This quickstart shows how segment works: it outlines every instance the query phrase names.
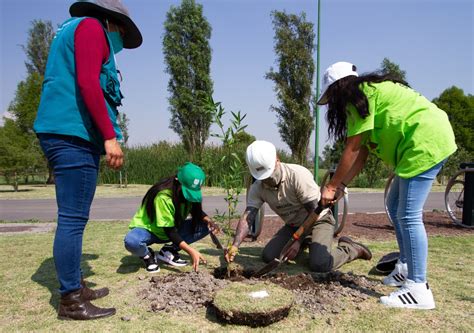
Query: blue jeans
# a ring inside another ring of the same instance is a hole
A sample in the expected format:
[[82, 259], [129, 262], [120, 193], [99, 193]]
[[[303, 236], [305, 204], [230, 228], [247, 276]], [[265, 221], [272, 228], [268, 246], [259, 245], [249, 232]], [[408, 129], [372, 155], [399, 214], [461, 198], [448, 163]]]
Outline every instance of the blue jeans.
[[[126, 249], [134, 255], [139, 257], [143, 257], [149, 254], [148, 248], [147, 247], [152, 244], [167, 243], [171, 241], [161, 239], [149, 231], [143, 228], [137, 227], [130, 230], [125, 237], [124, 242]], [[178, 228], [178, 232], [181, 237], [187, 244], [191, 244], [203, 238], [209, 234], [207, 223], [203, 222], [197, 223], [196, 227], [193, 231], [192, 223], [190, 219], [186, 219]], [[174, 250], [179, 251], [180, 249], [177, 245], [173, 244]]]
[[408, 265], [408, 279], [418, 282], [425, 282], [426, 278], [428, 247], [428, 240], [422, 217], [423, 208], [431, 188], [434, 179], [445, 162], [443, 161], [430, 169], [414, 177], [406, 179], [396, 176], [391, 186], [387, 198], [387, 205], [390, 216], [393, 222], [400, 251], [400, 260]]
[[56, 191], [56, 198], [58, 209], [57, 227], [53, 247], [53, 255], [57, 274], [60, 285], [59, 292], [63, 295], [81, 288], [81, 280], [82, 272], [80, 266], [82, 251], [83, 232], [88, 221], [91, 204], [95, 193], [99, 167], [100, 153], [97, 147], [88, 142], [77, 137], [48, 134], [39, 134], [38, 137], [43, 151], [54, 171]]

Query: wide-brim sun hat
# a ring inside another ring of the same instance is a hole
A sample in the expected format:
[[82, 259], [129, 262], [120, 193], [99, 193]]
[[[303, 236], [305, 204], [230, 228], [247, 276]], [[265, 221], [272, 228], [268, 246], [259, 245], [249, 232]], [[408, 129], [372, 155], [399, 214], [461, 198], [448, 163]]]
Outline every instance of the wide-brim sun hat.
[[101, 19], [104, 18], [110, 18], [119, 22], [124, 27], [123, 46], [124, 48], [131, 49], [139, 47], [142, 43], [143, 39], [141, 34], [138, 28], [130, 17], [129, 13], [127, 9], [120, 0], [79, 0], [71, 5], [69, 9], [70, 15], [73, 17], [81, 17], [88, 16]]
[[356, 71], [356, 66], [351, 63], [347, 62], [337, 62], [327, 68], [323, 76], [321, 96], [316, 104], [321, 105], [328, 104], [327, 91], [330, 85], [343, 78], [350, 76], [358, 76], [358, 73]]
[[263, 180], [270, 177], [274, 171], [277, 159], [275, 146], [271, 143], [266, 141], [261, 140], [257, 140], [248, 146], [246, 152], [246, 161], [250, 172], [253, 177], [258, 180]]
[[203, 170], [198, 166], [190, 162], [188, 162], [181, 166], [178, 170], [177, 176], [178, 180], [181, 185], [182, 192], [185, 199], [190, 202], [202, 202], [202, 196], [201, 187], [205, 180], [205, 174]]

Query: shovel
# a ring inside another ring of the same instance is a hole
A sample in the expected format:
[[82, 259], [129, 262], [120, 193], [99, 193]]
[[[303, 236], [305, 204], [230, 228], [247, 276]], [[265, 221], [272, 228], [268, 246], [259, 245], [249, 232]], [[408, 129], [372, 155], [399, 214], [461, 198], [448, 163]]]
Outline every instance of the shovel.
[[252, 276], [257, 278], [262, 276], [266, 274], [275, 269], [288, 260], [288, 250], [294, 243], [300, 239], [302, 235], [306, 235], [310, 229], [317, 221], [322, 211], [329, 206], [323, 206], [319, 200], [318, 205], [314, 211], [310, 213], [306, 219], [303, 223], [292, 236], [283, 248], [280, 254], [279, 258], [274, 259], [252, 275]]
[[210, 236], [212, 241], [217, 248], [222, 250], [224, 249], [222, 245], [216, 235], [215, 235], [211, 232], [210, 231]]

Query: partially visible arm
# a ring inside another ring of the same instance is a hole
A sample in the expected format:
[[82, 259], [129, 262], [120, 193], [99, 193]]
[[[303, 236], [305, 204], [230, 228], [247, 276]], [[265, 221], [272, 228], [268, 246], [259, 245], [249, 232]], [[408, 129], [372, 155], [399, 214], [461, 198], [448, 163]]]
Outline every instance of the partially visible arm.
[[178, 232], [176, 227], [165, 227], [163, 228], [166, 234], [173, 243], [179, 246], [179, 248], [185, 251], [191, 256], [193, 263], [193, 267], [196, 272], [197, 272], [200, 261], [201, 261], [205, 262], [205, 258], [196, 250], [193, 248], [182, 239]]
[[123, 163], [123, 153], [119, 144], [117, 141], [114, 129], [108, 114], [102, 89], [100, 85], [100, 75], [102, 64], [106, 62], [110, 52], [105, 37], [103, 28], [97, 20], [85, 18], [78, 26], [75, 32], [74, 39], [75, 57], [77, 81], [81, 95], [92, 120], [104, 139], [104, 148], [106, 152], [106, 157], [107, 165], [114, 169], [119, 169]]
[[173, 243], [174, 244], [179, 246], [179, 244], [183, 241], [181, 236], [179, 234], [177, 228], [173, 226], [174, 227], [163, 227], [164, 232]]
[[258, 212], [258, 209], [254, 207], [247, 207], [240, 220], [237, 226], [236, 231], [235, 238], [234, 236], [233, 246], [239, 247], [241, 243], [245, 238], [248, 234], [249, 230], [249, 226], [254, 223], [256, 217]]
[[105, 38], [103, 29], [99, 22], [94, 19], [86, 18], [79, 23], [74, 36], [75, 57], [77, 80], [80, 92], [89, 113], [95, 125], [103, 136], [104, 140], [115, 138], [115, 133], [111, 122], [109, 118], [102, 89], [100, 85], [100, 75], [102, 64], [107, 61], [109, 54], [109, 49]]
[[303, 205], [305, 209], [306, 209], [308, 213], [310, 213], [314, 211], [318, 205], [318, 201], [317, 200], [313, 200], [308, 202]]
[[238, 223], [232, 246], [225, 250], [224, 253], [225, 260], [228, 262], [232, 262], [237, 254], [238, 253], [238, 249], [240, 245], [244, 238], [248, 235], [249, 229], [249, 225], [254, 222], [258, 212], [258, 209], [254, 207], [247, 207], [245, 211], [242, 215]]
[[335, 172], [329, 183], [322, 189], [321, 198], [324, 204], [327, 204], [333, 201], [336, 192], [338, 187], [343, 187], [342, 183], [346, 184], [358, 174], [363, 167], [367, 158], [368, 154], [367, 148], [362, 146], [362, 134], [357, 134], [357, 135], [347, 138], [346, 146], [342, 154], [341, 159]]

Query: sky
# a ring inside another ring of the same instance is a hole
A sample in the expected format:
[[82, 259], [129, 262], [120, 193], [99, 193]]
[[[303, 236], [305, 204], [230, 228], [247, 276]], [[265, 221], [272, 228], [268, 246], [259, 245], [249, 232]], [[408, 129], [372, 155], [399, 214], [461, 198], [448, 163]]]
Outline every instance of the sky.
[[[378, 69], [386, 56], [407, 73], [407, 80], [413, 88], [431, 100], [451, 86], [458, 86], [467, 94], [474, 94], [474, 0], [321, 0], [320, 43], [320, 77], [328, 66], [337, 61], [349, 61], [356, 65], [360, 74]], [[264, 78], [271, 67], [277, 68], [274, 46], [274, 32], [270, 16], [272, 9], [294, 14], [306, 13], [307, 20], [317, 25], [317, 0], [196, 0], [203, 5], [204, 14], [213, 29], [210, 43], [212, 50], [211, 75], [214, 85], [214, 100], [221, 102], [227, 113], [239, 111], [247, 115], [243, 123], [248, 125], [247, 131], [258, 139], [272, 141], [279, 149], [290, 150], [279, 137], [276, 114], [270, 110], [271, 105], [278, 105], [273, 82]], [[169, 6], [179, 6], [180, 0], [123, 0], [141, 31], [144, 41], [141, 48], [123, 51], [117, 55], [117, 62], [123, 76], [122, 91], [125, 96], [121, 110], [130, 118], [129, 143], [133, 145], [145, 145], [163, 140], [179, 142], [179, 137], [169, 127], [170, 117], [167, 86], [169, 78], [165, 70], [162, 42], [164, 31], [163, 26]], [[73, 1], [59, 0], [0, 0], [0, 115], [4, 115], [13, 98], [18, 83], [26, 78], [25, 55], [20, 45], [26, 45], [27, 32], [33, 19], [51, 20], [55, 27], [69, 17], [68, 8]], [[320, 111], [319, 154], [328, 142], [324, 116], [326, 111], [323, 106]], [[310, 141], [311, 151], [314, 152], [315, 141], [313, 133]], [[213, 126], [210, 132], [217, 132], [217, 128]]]

